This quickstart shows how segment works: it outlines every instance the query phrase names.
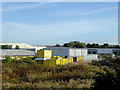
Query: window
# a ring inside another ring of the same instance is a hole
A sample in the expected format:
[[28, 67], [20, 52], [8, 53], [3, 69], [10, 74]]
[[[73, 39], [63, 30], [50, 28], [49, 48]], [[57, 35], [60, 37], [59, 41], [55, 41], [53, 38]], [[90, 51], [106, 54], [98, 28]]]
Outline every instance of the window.
[[115, 55], [117, 55], [117, 52], [114, 52]]
[[88, 54], [91, 54], [90, 50], [89, 52], [88, 50]]
[[94, 54], [96, 54], [95, 50], [93, 53]]

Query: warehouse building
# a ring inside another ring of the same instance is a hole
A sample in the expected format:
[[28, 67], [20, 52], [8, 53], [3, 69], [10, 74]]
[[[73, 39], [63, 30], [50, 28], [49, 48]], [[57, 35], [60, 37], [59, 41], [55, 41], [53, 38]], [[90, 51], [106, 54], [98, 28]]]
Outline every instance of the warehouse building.
[[120, 49], [114, 49], [116, 48], [111, 49], [99, 48], [88, 48], [88, 54], [101, 54], [102, 55], [107, 54], [111, 55], [116, 54], [114, 55], [120, 56]]
[[35, 56], [35, 51], [27, 50], [2, 50], [2, 55], [9, 56]]
[[7, 45], [13, 49], [15, 49], [16, 45], [17, 45], [21, 48], [19, 49], [31, 50], [35, 50], [37, 54], [37, 50], [39, 50], [47, 47], [43, 46], [33, 46], [28, 44], [22, 43], [0, 43], [0, 47], [1, 49], [2, 45]]
[[83, 56], [87, 55], [87, 49], [83, 48], [79, 49], [75, 48], [61, 47], [48, 47], [43, 49], [44, 50], [52, 50], [52, 56], [56, 56], [67, 57], [72, 57]]
[[57, 56], [69, 58], [73, 57], [74, 58], [81, 56], [83, 56], [83, 60], [85, 61], [94, 60], [98, 60], [98, 55], [96, 54], [88, 54], [88, 49], [86, 48], [76, 48], [62, 47], [49, 47], [42, 49], [45, 50], [52, 50], [52, 56]]

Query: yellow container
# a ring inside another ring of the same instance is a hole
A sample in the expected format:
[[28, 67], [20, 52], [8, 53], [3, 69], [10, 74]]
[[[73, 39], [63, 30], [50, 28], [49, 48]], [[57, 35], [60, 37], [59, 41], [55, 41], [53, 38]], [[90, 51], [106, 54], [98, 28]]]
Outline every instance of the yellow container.
[[63, 58], [61, 61], [61, 65], [68, 64], [69, 62], [68, 58]]
[[72, 57], [71, 62], [73, 62], [73, 58]]
[[52, 57], [52, 50], [37, 50], [37, 58], [48, 58]]
[[68, 64], [69, 63], [69, 59], [67, 57], [66, 59], [66, 64]]
[[61, 65], [61, 60], [56, 60], [56, 65]]
[[28, 56], [32, 58], [35, 56]]
[[73, 62], [73, 58], [65, 58], [59, 57], [55, 56], [57, 57], [53, 57], [49, 60], [43, 60], [43, 64], [47, 66], [49, 66], [62, 65], [67, 64]]
[[5, 58], [5, 55], [2, 55], [3, 58]]
[[25, 58], [26, 58], [26, 56], [22, 57]]
[[71, 58], [68, 58], [68, 62], [71, 63]]
[[64, 65], [62, 64], [63, 60], [61, 59], [60, 59], [60, 65]]
[[79, 56], [78, 58], [77, 56], [77, 61], [79, 61], [83, 60], [83, 56]]
[[15, 57], [11, 57], [11, 59], [15, 59]]
[[58, 61], [56, 60], [43, 60], [43, 64], [47, 66], [52, 66], [59, 65], [60, 64], [58, 59]]
[[63, 57], [62, 61], [62, 65], [66, 64], [65, 63], [65, 59]]

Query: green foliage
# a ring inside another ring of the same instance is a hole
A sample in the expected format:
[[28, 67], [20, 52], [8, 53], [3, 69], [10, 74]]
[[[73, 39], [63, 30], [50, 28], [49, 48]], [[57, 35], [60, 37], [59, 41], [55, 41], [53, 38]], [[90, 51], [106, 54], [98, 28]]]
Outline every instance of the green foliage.
[[95, 78], [96, 80], [96, 82], [94, 84], [94, 89], [100, 88], [98, 89], [105, 88], [120, 88], [120, 81], [119, 76], [116, 71], [113, 70], [108, 68], [103, 69], [106, 71], [106, 75], [103, 75]]
[[7, 63], [11, 63], [11, 61], [12, 61], [10, 56], [7, 56], [5, 60], [2, 62]]
[[109, 57], [105, 56], [104, 55], [104, 60], [96, 61], [92, 61], [92, 64], [103, 68], [103, 69], [106, 73], [106, 75], [103, 75], [95, 78], [96, 83], [95, 81], [94, 85], [94, 89], [100, 88], [98, 89], [103, 88], [109, 88], [107, 87], [112, 88], [120, 88], [120, 76], [119, 78], [120, 74], [120, 58], [115, 58], [117, 59]]
[[55, 47], [62, 47], [58, 44], [56, 44]]
[[6, 45], [2, 45], [2, 47], [0, 48], [5, 49], [12, 49], [10, 46]]
[[86, 46], [88, 47], [86, 48], [100, 48], [100, 45], [98, 44], [93, 43], [93, 44], [88, 43]]
[[17, 44], [15, 48], [16, 49], [20, 49], [20, 48]]
[[108, 43], [104, 43], [103, 48], [109, 48], [109, 44]]
[[29, 58], [24, 58], [22, 61], [22, 62], [30, 64], [37, 64], [37, 61], [33, 60], [31, 59], [33, 58], [27, 57]]
[[74, 42], [65, 43], [64, 46], [65, 47], [78, 48], [86, 48], [86, 44], [85, 43], [81, 43], [77, 41], [72, 41]]

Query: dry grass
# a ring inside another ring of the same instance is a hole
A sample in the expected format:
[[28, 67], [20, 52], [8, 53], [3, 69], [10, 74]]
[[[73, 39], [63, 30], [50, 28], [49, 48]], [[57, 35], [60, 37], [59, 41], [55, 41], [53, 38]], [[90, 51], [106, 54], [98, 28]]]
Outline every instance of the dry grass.
[[2, 78], [3, 88], [88, 88], [92, 87], [95, 81], [95, 79], [94, 78], [101, 75], [106, 74], [105, 71], [96, 66], [88, 65], [85, 64], [81, 65], [76, 65], [70, 64], [62, 66], [57, 66], [47, 67], [40, 64], [32, 64], [32, 65], [28, 63], [20, 62], [22, 63], [18, 63], [12, 62], [14, 63], [3, 63], [3, 68], [2, 66], [3, 71], [2, 75], [4, 76]]

